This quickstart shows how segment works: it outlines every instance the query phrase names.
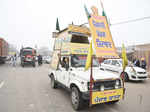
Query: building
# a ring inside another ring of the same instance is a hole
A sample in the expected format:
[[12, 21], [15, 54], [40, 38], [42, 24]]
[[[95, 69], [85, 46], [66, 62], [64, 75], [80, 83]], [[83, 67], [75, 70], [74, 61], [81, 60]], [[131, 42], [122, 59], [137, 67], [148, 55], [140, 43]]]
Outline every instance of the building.
[[[147, 70], [150, 70], [150, 44], [144, 44], [140, 45], [130, 46], [126, 47], [126, 51], [128, 59], [128, 60], [133, 61], [135, 58], [141, 60], [141, 58], [144, 58], [146, 60], [147, 66]], [[117, 52], [121, 58], [121, 56], [122, 48], [120, 47], [118, 47], [117, 50]]]
[[146, 60], [147, 66], [147, 70], [149, 70], [150, 68], [150, 44], [143, 44], [141, 45], [136, 45], [135, 48], [134, 57], [139, 59], [140, 61], [142, 57], [143, 58]]

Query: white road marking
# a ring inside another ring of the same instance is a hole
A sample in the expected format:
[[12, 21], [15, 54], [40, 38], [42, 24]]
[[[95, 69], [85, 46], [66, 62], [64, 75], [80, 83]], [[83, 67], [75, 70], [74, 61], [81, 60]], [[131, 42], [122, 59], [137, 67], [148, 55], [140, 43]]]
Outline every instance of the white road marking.
[[0, 84], [0, 88], [2, 88], [5, 82], [3, 80]]

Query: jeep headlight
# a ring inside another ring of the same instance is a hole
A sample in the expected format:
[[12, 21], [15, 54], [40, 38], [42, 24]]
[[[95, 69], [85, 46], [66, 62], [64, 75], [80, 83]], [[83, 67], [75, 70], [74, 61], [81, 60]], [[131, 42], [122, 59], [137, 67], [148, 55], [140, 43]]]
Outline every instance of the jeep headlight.
[[119, 80], [116, 80], [116, 85], [119, 86]]
[[119, 80], [116, 80], [115, 89], [118, 89], [119, 87]]
[[117, 79], [119, 80], [116, 80], [115, 87], [115, 89], [117, 89], [121, 87], [121, 80]]
[[104, 85], [101, 85], [100, 90], [103, 91], [104, 91]]

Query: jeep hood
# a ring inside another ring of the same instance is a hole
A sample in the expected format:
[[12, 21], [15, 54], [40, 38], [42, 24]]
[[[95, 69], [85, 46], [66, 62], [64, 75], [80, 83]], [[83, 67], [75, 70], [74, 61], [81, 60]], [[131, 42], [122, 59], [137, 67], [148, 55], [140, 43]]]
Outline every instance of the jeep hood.
[[[99, 69], [93, 69], [93, 76], [94, 80], [100, 80], [115, 79], [120, 77], [116, 74], [105, 71], [103, 71]], [[85, 70], [80, 70], [76, 71], [77, 70], [73, 71], [76, 76], [88, 81], [90, 81], [90, 78], [91, 70], [83, 71]]]

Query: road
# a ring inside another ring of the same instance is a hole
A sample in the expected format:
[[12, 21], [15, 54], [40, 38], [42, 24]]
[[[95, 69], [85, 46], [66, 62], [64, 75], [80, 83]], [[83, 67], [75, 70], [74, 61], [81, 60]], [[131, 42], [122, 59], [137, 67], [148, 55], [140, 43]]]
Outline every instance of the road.
[[[51, 89], [50, 84], [50, 80], [48, 77], [48, 71], [49, 65], [45, 64], [41, 66], [37, 66], [34, 68], [31, 66], [27, 66], [23, 68], [22, 68], [18, 63], [16, 67], [12, 67], [9, 63], [4, 64], [6, 65], [0, 65], [0, 112], [75, 112], [72, 108], [69, 93], [63, 89], [61, 88], [55, 89]], [[131, 82], [125, 83], [126, 91], [125, 99], [113, 105], [106, 104], [102, 104], [91, 107], [93, 108], [88, 108], [85, 104], [85, 109], [79, 112], [150, 112], [150, 81], [149, 79], [145, 82]]]

